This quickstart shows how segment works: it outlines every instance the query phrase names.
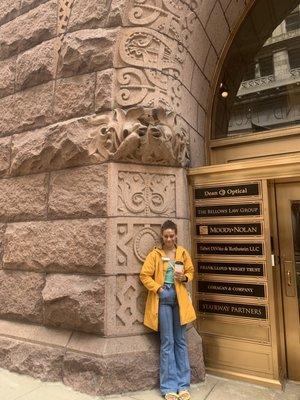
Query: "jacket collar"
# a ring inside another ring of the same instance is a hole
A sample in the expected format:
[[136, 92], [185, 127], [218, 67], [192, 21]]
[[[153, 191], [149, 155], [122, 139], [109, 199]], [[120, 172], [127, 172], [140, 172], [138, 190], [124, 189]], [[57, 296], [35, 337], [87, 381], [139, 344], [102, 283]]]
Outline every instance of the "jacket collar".
[[[176, 252], [175, 259], [180, 258], [181, 254], [182, 255], [184, 248], [181, 246], [174, 245], [176, 246]], [[156, 248], [155, 246], [153, 250], [159, 253], [162, 257], [165, 256], [165, 253], [163, 249], [162, 250], [162, 246], [157, 246]]]

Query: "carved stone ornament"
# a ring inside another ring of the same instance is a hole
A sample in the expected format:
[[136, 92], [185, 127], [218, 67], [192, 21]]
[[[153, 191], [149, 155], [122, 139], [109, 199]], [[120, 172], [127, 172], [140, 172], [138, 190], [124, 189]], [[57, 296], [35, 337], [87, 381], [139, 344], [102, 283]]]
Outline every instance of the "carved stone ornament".
[[126, 21], [128, 25], [139, 26], [146, 26], [185, 44], [186, 44], [194, 27], [196, 16], [194, 12], [198, 7], [200, 0], [189, 0], [185, 1], [179, 0], [129, 0], [128, 5], [127, 17], [128, 21]]
[[66, 34], [68, 23], [70, 16], [72, 7], [74, 3], [74, 0], [59, 0], [58, 9], [58, 26], [57, 28], [59, 44], [58, 51], [59, 53], [61, 49], [61, 45], [65, 34]]
[[181, 102], [181, 90], [182, 84], [176, 79], [157, 70], [132, 68], [122, 68], [117, 71], [116, 93], [115, 97], [117, 104], [121, 107], [132, 107], [142, 103], [144, 107], [151, 108], [165, 108], [169, 110], [179, 110]]
[[91, 136], [91, 141], [89, 145], [89, 154], [94, 156], [100, 161], [110, 160], [164, 165], [173, 166], [187, 166], [189, 162], [188, 144], [189, 140], [188, 129], [186, 125], [180, 117], [174, 113], [163, 109], [153, 109], [149, 110], [141, 108], [134, 108], [129, 110], [116, 109], [108, 114], [98, 116], [91, 118], [90, 123], [95, 126], [95, 130]]
[[120, 171], [118, 175], [118, 215], [138, 215], [175, 217], [175, 175], [157, 174], [144, 173], [138, 172]]

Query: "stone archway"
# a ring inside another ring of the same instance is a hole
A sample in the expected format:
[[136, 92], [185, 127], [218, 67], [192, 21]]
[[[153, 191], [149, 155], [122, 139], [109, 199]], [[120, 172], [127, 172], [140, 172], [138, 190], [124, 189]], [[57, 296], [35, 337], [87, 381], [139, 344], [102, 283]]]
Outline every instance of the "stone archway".
[[[189, 216], [185, 166], [204, 164], [205, 125], [217, 78], [218, 63], [222, 63], [225, 44], [253, 2], [230, 0], [207, 1], [135, 0], [122, 1], [76, 0], [4, 0], [0, 7], [0, 150], [0, 239], [1, 243], [0, 300], [0, 367], [48, 380], [60, 380], [84, 392], [102, 394], [148, 388], [157, 384], [157, 339], [142, 326], [144, 293], [137, 277], [144, 256], [158, 238], [160, 224], [168, 217], [178, 222], [181, 243], [189, 247]], [[204, 377], [201, 341], [194, 329], [189, 331], [194, 379], [200, 380]]]

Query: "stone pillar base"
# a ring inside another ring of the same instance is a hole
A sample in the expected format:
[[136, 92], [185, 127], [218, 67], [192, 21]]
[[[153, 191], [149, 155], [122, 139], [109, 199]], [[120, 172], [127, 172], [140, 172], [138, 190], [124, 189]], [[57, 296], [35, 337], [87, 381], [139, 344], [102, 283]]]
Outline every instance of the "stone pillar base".
[[[62, 381], [76, 390], [93, 395], [104, 395], [139, 390], [151, 389], [158, 386], [159, 352], [159, 338], [157, 334], [149, 334], [123, 337], [105, 338], [94, 335], [68, 331], [64, 331], [21, 323], [0, 320], [0, 367], [19, 373], [26, 374], [47, 381]], [[202, 340], [194, 328], [189, 328], [188, 337], [193, 383], [204, 380], [205, 375], [202, 354]]]

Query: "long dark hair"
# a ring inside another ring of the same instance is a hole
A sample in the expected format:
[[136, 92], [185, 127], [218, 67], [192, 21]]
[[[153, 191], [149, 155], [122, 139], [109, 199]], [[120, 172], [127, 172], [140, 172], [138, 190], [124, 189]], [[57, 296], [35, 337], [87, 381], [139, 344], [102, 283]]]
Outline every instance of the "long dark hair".
[[[161, 226], [161, 234], [162, 236], [163, 231], [167, 230], [168, 229], [174, 230], [176, 235], [177, 235], [177, 226], [174, 222], [170, 220], [166, 220]], [[161, 247], [162, 246], [164, 245], [163, 240], [161, 236]]]
[[177, 235], [177, 226], [174, 222], [170, 220], [166, 220], [161, 226], [161, 233], [165, 230], [170, 229], [174, 230]]

